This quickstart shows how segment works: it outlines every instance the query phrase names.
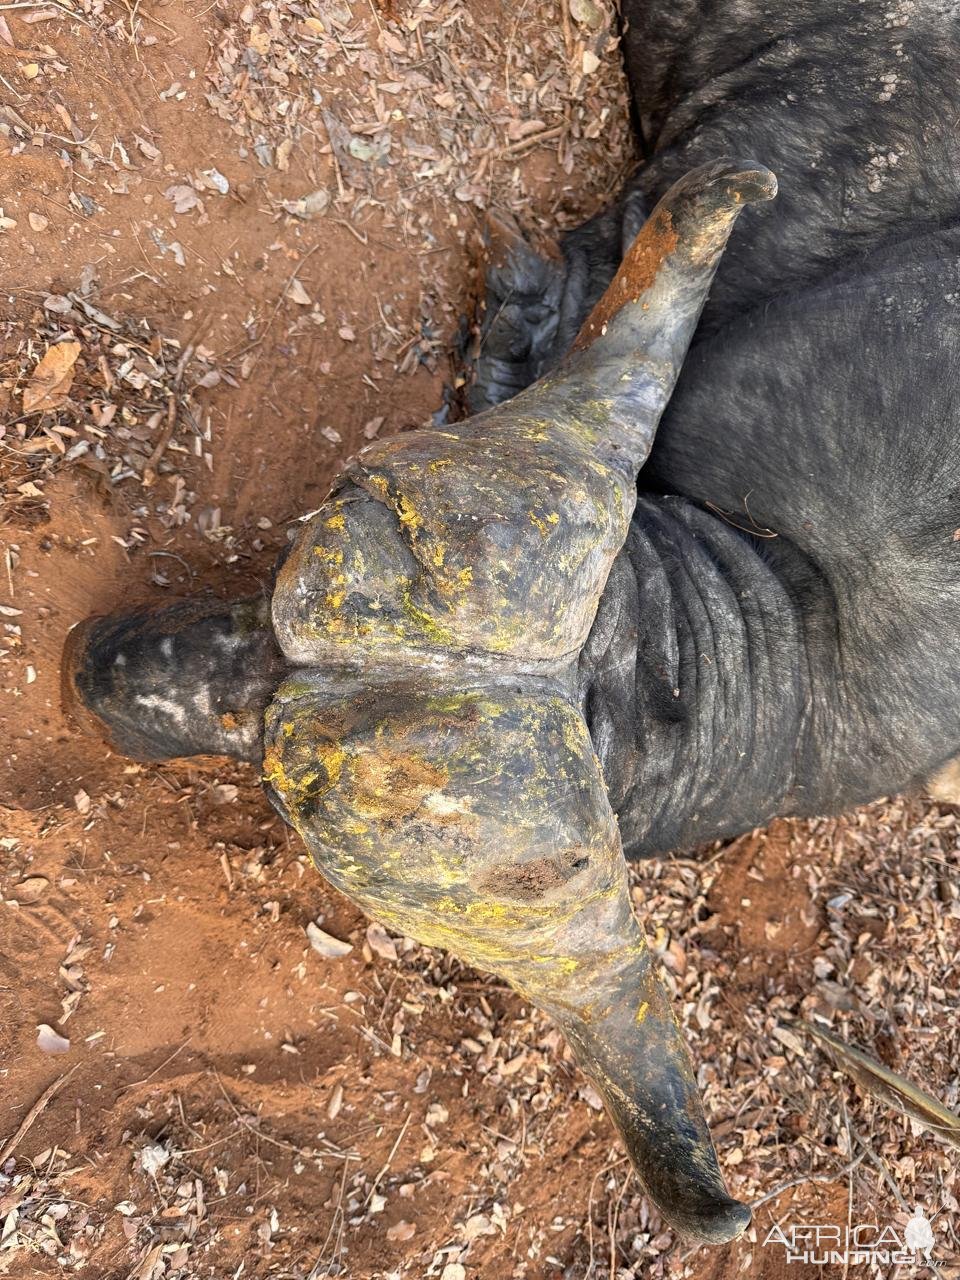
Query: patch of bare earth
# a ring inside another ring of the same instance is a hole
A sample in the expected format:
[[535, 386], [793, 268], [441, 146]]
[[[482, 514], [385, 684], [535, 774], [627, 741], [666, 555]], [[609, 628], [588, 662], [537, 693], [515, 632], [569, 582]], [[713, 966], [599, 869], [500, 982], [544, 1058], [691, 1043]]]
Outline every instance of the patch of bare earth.
[[68, 628], [91, 613], [205, 589], [229, 596], [265, 580], [293, 522], [318, 502], [341, 459], [370, 438], [422, 423], [457, 401], [456, 336], [471, 315], [483, 216], [496, 206], [551, 234], [593, 212], [616, 190], [632, 160], [612, 12], [593, 0], [416, 4], [53, 0], [0, 7], [0, 485], [0, 739], [4, 773], [0, 868], [0, 1274], [19, 1276], [377, 1278], [625, 1280], [630, 1277], [842, 1276], [843, 1266], [794, 1263], [765, 1238], [773, 1223], [903, 1223], [914, 1203], [934, 1214], [940, 1275], [958, 1276], [956, 1153], [848, 1082], [797, 1025], [815, 1016], [957, 1108], [958, 813], [898, 800], [836, 822], [785, 824], [702, 855], [641, 865], [635, 891], [694, 1047], [724, 1170], [736, 1195], [761, 1201], [749, 1236], [725, 1250], [689, 1250], [644, 1200], [591, 1088], [575, 1070], [552, 1024], [493, 981], [369, 924], [311, 869], [298, 842], [269, 809], [250, 770], [215, 760], [135, 766], [74, 731], [60, 708], [59, 661]]

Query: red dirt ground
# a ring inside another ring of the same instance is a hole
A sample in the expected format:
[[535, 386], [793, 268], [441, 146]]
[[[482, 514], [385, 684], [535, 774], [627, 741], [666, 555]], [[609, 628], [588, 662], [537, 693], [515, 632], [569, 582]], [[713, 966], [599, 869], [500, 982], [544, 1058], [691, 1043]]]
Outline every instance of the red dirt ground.
[[[33, 334], [38, 358], [51, 326], [43, 298], [78, 289], [85, 264], [94, 264], [96, 307], [203, 349], [233, 379], [197, 393], [210, 429], [198, 447], [180, 428], [153, 488], [57, 460], [31, 472], [37, 493], [23, 492], [24, 462], [18, 373], [0, 386], [3, 464], [13, 479], [3, 529], [2, 843], [0, 847], [0, 1152], [47, 1086], [66, 1076], [0, 1170], [0, 1275], [158, 1277], [466, 1278], [695, 1276], [700, 1280], [842, 1275], [843, 1267], [784, 1264], [782, 1250], [761, 1243], [773, 1220], [841, 1222], [870, 1211], [901, 1213], [872, 1163], [847, 1172], [853, 1148], [838, 1115], [857, 1099], [810, 1046], [805, 1055], [770, 1031], [780, 1017], [828, 1006], [881, 1030], [853, 952], [877, 944], [876, 964], [902, 960], [869, 898], [847, 927], [825, 903], [872, 849], [899, 839], [956, 884], [956, 816], [909, 802], [830, 828], [786, 825], [738, 842], [716, 860], [650, 864], [638, 883], [697, 1049], [718, 1145], [733, 1188], [749, 1198], [792, 1185], [760, 1209], [751, 1236], [726, 1249], [691, 1251], [661, 1227], [629, 1173], [612, 1131], [548, 1021], [497, 984], [407, 940], [371, 950], [365, 919], [312, 870], [297, 839], [269, 809], [251, 769], [211, 759], [157, 766], [128, 763], [71, 726], [60, 707], [60, 657], [67, 630], [89, 614], [205, 588], [230, 596], [266, 580], [291, 520], [318, 503], [338, 465], [378, 417], [383, 434], [429, 419], [455, 375], [447, 354], [461, 316], [470, 314], [483, 203], [506, 197], [540, 226], [592, 213], [624, 168], [623, 127], [601, 163], [604, 133], [588, 138], [566, 105], [539, 114], [550, 144], [523, 148], [525, 112], [501, 131], [504, 148], [485, 170], [486, 196], [450, 203], [400, 176], [358, 212], [325, 137], [300, 133], [285, 168], [261, 166], [233, 125], [199, 91], [228, 38], [269, 57], [270, 5], [167, 3], [144, 15], [136, 5], [29, 6], [2, 14], [19, 53], [0, 56], [4, 102], [34, 129], [29, 146], [0, 133], [4, 230], [0, 235], [0, 294], [9, 300], [3, 354], [13, 370]], [[526, 63], [541, 81], [540, 52], [581, 65], [583, 6], [484, 4], [435, 6], [434, 24], [451, 15], [448, 57], [454, 68], [507, 49], [514, 87], [471, 78], [478, 130], [509, 116]], [[408, 113], [429, 5], [398, 12], [304, 4], [281, 16], [312, 36], [333, 30], [345, 53], [314, 86], [363, 96], [378, 74], [353, 36], [397, 56], [397, 99]], [[943, 1148], [899, 1125], [893, 1137], [866, 1104], [882, 1159], [908, 1192], [933, 1186], [948, 1210], [956, 1187]], [[955, 1026], [931, 994], [896, 1050], [940, 1096], [956, 1101]], [[205, 211], [174, 215], [166, 189], [213, 168], [229, 181], [229, 196], [204, 195]], [[945, 948], [927, 978], [949, 991], [956, 974], [957, 916], [942, 893]], [[345, 959], [321, 959], [303, 929], [316, 921], [354, 947]], [[319, 187], [334, 194], [325, 216], [307, 223], [281, 208]], [[40, 1051], [36, 1027], [45, 1022], [71, 1041], [62, 1058]], [[168, 515], [180, 474], [191, 497], [179, 526]], [[186, 266], [159, 250], [149, 228], [180, 244]], [[87, 165], [76, 133], [102, 148]], [[294, 272], [311, 302], [290, 300]], [[589, 106], [599, 120], [612, 79]], [[919, 931], [929, 891], [917, 880]], [[109, 148], [122, 137], [132, 172]], [[932, 1024], [942, 1038], [942, 1055], [924, 1037]], [[548, 103], [541, 82], [522, 90]], [[87, 350], [83, 377], [99, 376]]]

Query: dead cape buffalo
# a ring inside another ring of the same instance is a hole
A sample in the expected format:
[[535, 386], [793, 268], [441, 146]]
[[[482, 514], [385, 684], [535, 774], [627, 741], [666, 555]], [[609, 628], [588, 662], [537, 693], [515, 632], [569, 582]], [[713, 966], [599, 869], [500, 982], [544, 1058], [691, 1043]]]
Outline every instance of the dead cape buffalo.
[[957, 102], [958, 19], [943, 5], [882, 0], [835, 6], [813, 0], [626, 2], [623, 39], [643, 162], [615, 205], [563, 240], [561, 256], [540, 258], [515, 234], [494, 262], [473, 400], [478, 415], [443, 430], [413, 432], [372, 445], [348, 463], [321, 510], [301, 528], [268, 601], [200, 602], [92, 621], [75, 631], [65, 661], [67, 683], [121, 752], [148, 758], [221, 751], [259, 761], [273, 801], [302, 835], [322, 873], [375, 918], [503, 977], [555, 1017], [604, 1099], [647, 1189], [668, 1221], [696, 1240], [727, 1241], [745, 1228], [750, 1211], [725, 1193], [683, 1042], [628, 902], [622, 848], [629, 857], [731, 835], [779, 815], [830, 813], [928, 777], [960, 751], [960, 451], [956, 446], [960, 301]]

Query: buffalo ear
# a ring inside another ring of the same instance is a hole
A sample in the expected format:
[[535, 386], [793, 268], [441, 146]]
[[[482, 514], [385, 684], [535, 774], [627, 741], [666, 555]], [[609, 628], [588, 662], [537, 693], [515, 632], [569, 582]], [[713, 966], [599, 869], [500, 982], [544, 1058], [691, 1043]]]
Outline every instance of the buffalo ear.
[[480, 328], [466, 353], [475, 373], [466, 393], [467, 406], [473, 415], [507, 401], [537, 380], [557, 349], [565, 274], [560, 248], [552, 242], [534, 247], [510, 213], [496, 211], [488, 215], [484, 237], [484, 278]]

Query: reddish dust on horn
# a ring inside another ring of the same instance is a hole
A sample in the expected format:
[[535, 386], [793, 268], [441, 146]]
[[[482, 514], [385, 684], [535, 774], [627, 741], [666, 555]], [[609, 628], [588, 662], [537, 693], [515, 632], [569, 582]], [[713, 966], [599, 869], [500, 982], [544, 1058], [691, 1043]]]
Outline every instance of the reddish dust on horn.
[[573, 351], [588, 348], [603, 332], [605, 327], [624, 306], [637, 301], [651, 287], [664, 260], [676, 248], [678, 237], [669, 211], [657, 209], [646, 223], [634, 241], [610, 285], [594, 307], [581, 329], [573, 345]]

